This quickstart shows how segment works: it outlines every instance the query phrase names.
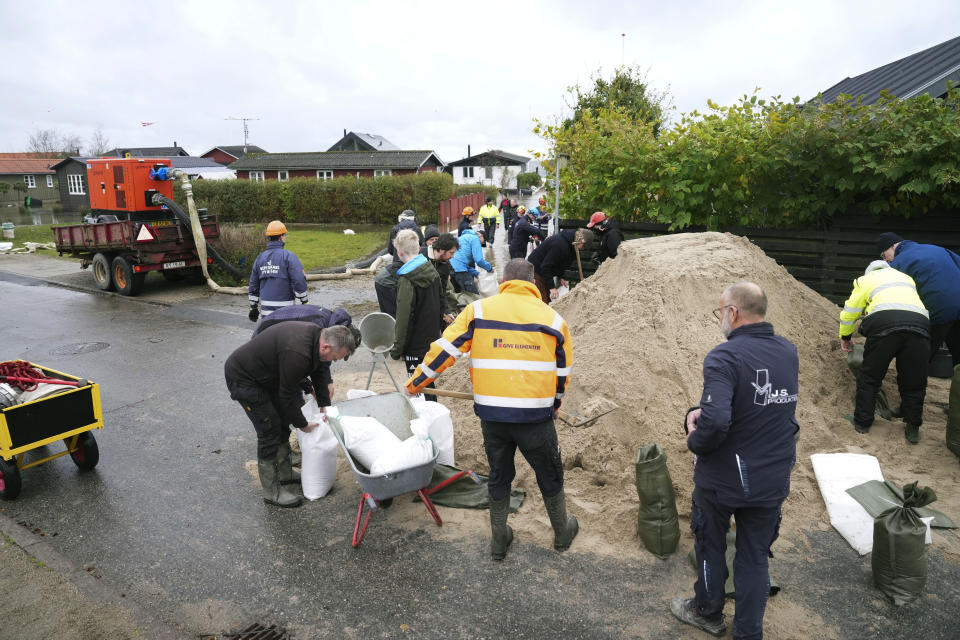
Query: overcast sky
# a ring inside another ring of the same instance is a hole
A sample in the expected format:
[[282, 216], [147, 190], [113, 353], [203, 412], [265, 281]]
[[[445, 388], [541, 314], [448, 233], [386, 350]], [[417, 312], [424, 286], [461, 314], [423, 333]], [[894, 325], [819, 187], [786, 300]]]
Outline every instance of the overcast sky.
[[170, 146], [175, 141], [196, 156], [215, 146], [243, 144], [242, 123], [226, 117], [251, 117], [249, 142], [272, 152], [325, 150], [348, 130], [380, 134], [404, 149], [434, 149], [446, 163], [492, 147], [526, 155], [545, 146], [531, 131], [533, 118], [549, 119], [563, 113], [566, 88], [601, 68], [608, 75], [623, 62], [645, 68], [653, 85], [669, 93], [679, 113], [703, 108], [708, 98], [726, 105], [758, 86], [763, 94], [806, 99], [840, 81], [960, 35], [960, 1], [938, 1], [662, 2], [575, 0], [488, 2], [250, 2], [246, 1], [86, 2], [0, 0], [0, 151], [26, 151], [30, 134], [41, 128], [88, 138], [100, 126], [112, 146]]

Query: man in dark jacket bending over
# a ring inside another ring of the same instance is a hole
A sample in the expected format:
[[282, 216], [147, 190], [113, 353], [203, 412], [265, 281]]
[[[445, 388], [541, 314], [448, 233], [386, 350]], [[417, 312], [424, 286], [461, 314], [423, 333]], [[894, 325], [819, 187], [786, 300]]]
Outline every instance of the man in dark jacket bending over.
[[723, 613], [724, 597], [726, 536], [732, 514], [736, 520], [736, 556], [734, 567], [736, 598], [733, 637], [739, 639], [762, 639], [763, 612], [769, 593], [768, 555], [779, 530], [781, 505], [789, 493], [791, 471], [795, 461], [795, 435], [799, 428], [795, 419], [798, 389], [798, 355], [795, 345], [774, 333], [772, 325], [764, 321], [768, 300], [758, 285], [740, 281], [726, 288], [720, 299], [720, 306], [714, 312], [728, 341], [712, 349], [703, 364], [704, 385], [700, 405], [686, 415], [687, 446], [695, 455], [694, 487], [691, 514], [691, 529], [694, 535], [698, 575], [693, 599], [673, 598], [669, 607], [677, 618], [718, 637], [727, 631]]
[[319, 424], [307, 421], [301, 411], [302, 399], [300, 381], [310, 376], [319, 399], [326, 389], [321, 389], [320, 376], [313, 376], [322, 363], [340, 360], [353, 353], [356, 345], [354, 336], [346, 326], [320, 327], [310, 322], [288, 321], [270, 327], [235, 350], [227, 359], [224, 366], [226, 383], [232, 398], [240, 403], [257, 432], [258, 448], [258, 470], [265, 502], [284, 507], [295, 507], [301, 505], [301, 497], [283, 487], [281, 478], [292, 476], [289, 447], [280, 446], [287, 441], [288, 424], [309, 433]]
[[534, 272], [535, 284], [540, 292], [543, 301], [547, 304], [558, 297], [558, 287], [567, 284], [562, 276], [571, 265], [576, 257], [576, 252], [592, 244], [594, 237], [592, 231], [585, 229], [567, 229], [546, 239], [527, 257], [528, 261], [534, 265]]

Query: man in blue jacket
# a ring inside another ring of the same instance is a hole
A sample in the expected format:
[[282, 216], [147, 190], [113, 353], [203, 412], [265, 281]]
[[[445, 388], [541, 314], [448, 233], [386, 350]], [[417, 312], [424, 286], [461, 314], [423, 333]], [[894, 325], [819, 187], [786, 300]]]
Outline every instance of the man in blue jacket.
[[459, 240], [459, 248], [449, 262], [453, 270], [453, 279], [456, 289], [469, 292], [479, 296], [479, 290], [475, 278], [480, 272], [474, 267], [479, 266], [489, 272], [493, 272], [493, 266], [484, 258], [479, 235], [472, 227], [468, 227], [460, 232]]
[[942, 247], [905, 240], [895, 233], [887, 232], [878, 236], [877, 247], [882, 256], [893, 268], [910, 276], [916, 284], [917, 291], [930, 315], [930, 360], [934, 358], [944, 340], [951, 353], [953, 366], [960, 364], [960, 256]]
[[704, 383], [700, 406], [690, 410], [686, 416], [687, 446], [695, 455], [694, 487], [691, 514], [698, 573], [693, 599], [673, 598], [669, 607], [676, 618], [718, 637], [726, 633], [723, 611], [724, 597], [726, 537], [732, 514], [737, 521], [734, 575], [736, 598], [733, 637], [739, 639], [762, 638], [763, 613], [769, 593], [768, 557], [771, 545], [778, 535], [782, 504], [789, 493], [791, 472], [796, 455], [795, 436], [799, 428], [795, 416], [798, 393], [799, 360], [795, 345], [774, 333], [772, 325], [764, 321], [767, 299], [761, 288], [752, 282], [739, 282], [727, 287], [720, 299], [720, 307], [714, 311], [727, 342], [716, 346], [705, 358], [703, 367]]
[[266, 250], [258, 255], [251, 270], [248, 293], [250, 308], [248, 316], [250, 320], [255, 322], [261, 314], [266, 317], [278, 308], [294, 305], [297, 299], [303, 304], [307, 304], [307, 284], [304, 269], [296, 255], [284, 248], [287, 229], [283, 223], [275, 220], [267, 225], [266, 234], [268, 240]]

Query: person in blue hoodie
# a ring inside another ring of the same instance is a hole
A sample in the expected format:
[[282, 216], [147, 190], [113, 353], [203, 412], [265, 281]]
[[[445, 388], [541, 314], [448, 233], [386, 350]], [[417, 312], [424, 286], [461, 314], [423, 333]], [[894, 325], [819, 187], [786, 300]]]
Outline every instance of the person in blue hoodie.
[[459, 240], [459, 248], [450, 260], [450, 265], [453, 270], [453, 281], [457, 292], [465, 291], [479, 296], [479, 290], [475, 278], [480, 274], [476, 267], [478, 266], [492, 273], [494, 268], [484, 257], [480, 237], [472, 227], [467, 227], [460, 232]]
[[266, 228], [267, 244], [266, 250], [258, 255], [251, 270], [248, 292], [250, 307], [248, 318], [255, 323], [260, 315], [265, 318], [277, 309], [295, 304], [295, 300], [299, 300], [303, 305], [308, 303], [306, 278], [303, 266], [295, 254], [284, 248], [287, 230], [283, 223], [275, 220], [270, 222]]
[[778, 536], [782, 504], [790, 492], [790, 476], [796, 457], [795, 436], [799, 429], [795, 416], [798, 394], [799, 361], [796, 346], [774, 332], [773, 326], [764, 320], [768, 299], [760, 287], [752, 282], [737, 282], [727, 288], [720, 297], [720, 307], [713, 312], [727, 341], [710, 351], [703, 362], [704, 382], [700, 406], [689, 410], [685, 419], [688, 449], [695, 454], [691, 521], [698, 572], [693, 598], [673, 598], [670, 604], [672, 614], [682, 621], [718, 637], [727, 633], [723, 610], [727, 573], [725, 560], [726, 536], [732, 515], [736, 520], [736, 555], [733, 568], [736, 599], [733, 636], [739, 639], [762, 638], [763, 615], [769, 592], [768, 560], [772, 543]]
[[944, 341], [951, 354], [953, 367], [960, 365], [960, 256], [942, 247], [903, 239], [895, 233], [887, 232], [878, 236], [877, 247], [883, 257], [893, 268], [910, 276], [916, 284], [916, 289], [930, 315], [930, 360], [934, 358]]

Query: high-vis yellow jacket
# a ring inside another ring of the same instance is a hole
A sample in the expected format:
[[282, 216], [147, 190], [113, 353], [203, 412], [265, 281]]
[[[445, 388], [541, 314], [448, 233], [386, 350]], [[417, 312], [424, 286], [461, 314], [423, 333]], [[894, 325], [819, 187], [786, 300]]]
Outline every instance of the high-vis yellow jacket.
[[491, 223], [499, 218], [500, 214], [498, 209], [492, 205], [483, 205], [479, 210], [478, 214], [481, 220], [484, 220]]
[[541, 301], [537, 288], [530, 282], [512, 280], [500, 284], [498, 295], [476, 301], [464, 309], [438, 340], [433, 342], [428, 353], [407, 382], [407, 389], [412, 393], [418, 393], [444, 370], [465, 354], [470, 355], [470, 374], [473, 385], [475, 413], [483, 420], [522, 423], [542, 422], [552, 418], [554, 409], [559, 408], [570, 374], [573, 357], [572, 342], [567, 324], [559, 314]]
[[[839, 337], [843, 338], [854, 333], [856, 322], [862, 315], [867, 316], [884, 311], [898, 311], [895, 315], [896, 324], [901, 325], [905, 322], [910, 325], [928, 326], [929, 315], [919, 296], [913, 278], [890, 267], [876, 269], [854, 280], [854, 288], [840, 315]], [[869, 335], [866, 319], [860, 332]]]

